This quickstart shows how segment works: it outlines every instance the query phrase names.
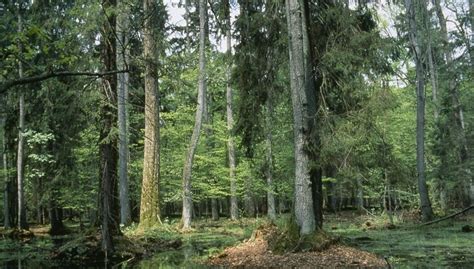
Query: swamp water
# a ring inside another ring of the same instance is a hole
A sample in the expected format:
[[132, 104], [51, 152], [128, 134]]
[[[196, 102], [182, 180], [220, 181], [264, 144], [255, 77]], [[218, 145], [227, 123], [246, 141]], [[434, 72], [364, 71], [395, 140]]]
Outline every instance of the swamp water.
[[[343, 237], [346, 243], [353, 246], [376, 254], [387, 259], [393, 268], [474, 268], [474, 232], [466, 233], [461, 232], [461, 227], [467, 224], [473, 225], [474, 223], [449, 221], [440, 225], [436, 225], [419, 228], [409, 228], [364, 230], [353, 224], [341, 222], [330, 233]], [[23, 244], [7, 239], [0, 239], [0, 268], [43, 268], [47, 269], [58, 268], [88, 268], [92, 269], [101, 268], [205, 268], [202, 262], [209, 256], [217, 253], [224, 248], [235, 244], [244, 239], [249, 237], [248, 233], [239, 235], [222, 232], [218, 234], [210, 232], [196, 232], [184, 235], [181, 239], [183, 243], [179, 249], [156, 253], [152, 256], [139, 261], [132, 261], [127, 263], [106, 265], [102, 262], [94, 262], [88, 261], [81, 264], [75, 264], [65, 260], [58, 261], [45, 259], [51, 250], [61, 243], [61, 238], [55, 241], [48, 237], [37, 237], [27, 244]], [[329, 223], [326, 227], [331, 227]]]
[[374, 253], [386, 259], [393, 268], [463, 268], [474, 269], [474, 232], [466, 233], [461, 231], [462, 226], [467, 225], [474, 225], [474, 223], [464, 222], [448, 222], [441, 225], [437, 225], [421, 227], [401, 228], [396, 229], [364, 230], [353, 226], [339, 227], [332, 232], [332, 233], [343, 237], [345, 242], [352, 246]]

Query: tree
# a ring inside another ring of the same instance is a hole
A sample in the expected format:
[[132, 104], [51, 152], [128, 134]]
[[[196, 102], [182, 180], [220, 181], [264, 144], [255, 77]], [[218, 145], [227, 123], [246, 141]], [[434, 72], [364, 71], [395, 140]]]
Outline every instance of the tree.
[[182, 219], [183, 229], [190, 229], [191, 227], [192, 210], [193, 206], [191, 184], [191, 175], [194, 156], [199, 140], [202, 124], [204, 112], [206, 105], [206, 91], [207, 83], [205, 47], [206, 47], [206, 30], [205, 32], [207, 21], [207, 1], [203, 0], [199, 0], [199, 7], [200, 30], [199, 39], [199, 82], [196, 113], [195, 116], [195, 122], [191, 139], [185, 161], [183, 172], [183, 200]]
[[422, 213], [422, 218], [425, 222], [431, 220], [433, 216], [425, 175], [425, 124], [425, 91], [424, 68], [423, 56], [424, 54], [424, 48], [421, 41], [417, 23], [418, 23], [416, 14], [420, 14], [421, 5], [425, 5], [425, 2], [416, 2], [416, 6], [411, 0], [405, 0], [406, 12], [408, 18], [409, 28], [409, 35], [410, 43], [415, 62], [416, 74], [417, 111], [416, 135], [417, 149], [416, 154], [417, 158], [418, 188], [420, 199], [420, 205]]
[[[24, 160], [25, 156], [24, 147], [24, 132], [26, 131], [25, 126], [25, 97], [22, 91], [19, 98], [19, 125], [17, 155], [17, 180], [18, 216], [18, 229], [27, 229], [28, 227], [27, 223], [26, 210], [24, 195]], [[22, 13], [24, 8], [22, 2], [20, 2], [18, 8], [18, 33], [22, 33], [23, 29], [23, 22]], [[21, 79], [23, 76], [23, 63], [19, 60], [18, 66], [19, 78]], [[22, 51], [22, 45], [23, 44], [19, 43], [19, 48], [20, 54]]]
[[145, 141], [144, 156], [143, 175], [141, 199], [140, 216], [140, 226], [147, 227], [161, 223], [160, 218], [159, 199], [160, 155], [160, 125], [158, 79], [157, 71], [156, 42], [155, 26], [158, 4], [151, 0], [145, 0], [143, 5], [145, 17], [144, 32], [144, 42], [143, 46], [144, 50], [145, 68]]
[[[463, 107], [460, 100], [460, 95], [456, 81], [458, 76], [453, 70], [455, 65], [452, 49], [449, 42], [448, 31], [446, 23], [446, 19], [444, 15], [440, 0], [434, 0], [434, 6], [439, 24], [442, 43], [441, 49], [444, 61], [445, 70], [442, 75], [443, 79], [443, 85], [446, 85], [445, 90], [449, 99], [451, 99], [447, 102], [452, 108], [448, 110], [453, 114], [454, 124], [453, 128], [457, 132], [449, 131], [460, 138], [456, 140], [456, 144], [459, 144], [459, 162], [461, 166], [465, 166], [469, 161], [469, 151], [466, 136], [465, 123]], [[465, 187], [465, 191], [463, 199], [465, 202], [465, 206], [469, 206], [474, 200], [470, 199], [471, 178], [469, 176], [463, 179], [463, 184]], [[462, 174], [470, 175], [471, 173], [469, 169], [464, 168]]]
[[[120, 223], [126, 225], [131, 224], [130, 199], [129, 195], [128, 172], [129, 146], [128, 134], [129, 116], [127, 105], [128, 105], [128, 95], [129, 75], [128, 72], [117, 74], [118, 94], [118, 115], [119, 137], [119, 177]], [[128, 15], [129, 17], [127, 5], [126, 5], [123, 0], [118, 3], [120, 11], [117, 17], [117, 42], [120, 49], [117, 50], [117, 68], [121, 70], [127, 69], [129, 53], [129, 40], [127, 31], [129, 28]]]
[[316, 227], [314, 210], [313, 209], [313, 198], [311, 188], [311, 156], [306, 147], [311, 143], [310, 130], [309, 122], [315, 115], [309, 115], [308, 107], [315, 106], [308, 94], [308, 87], [311, 87], [311, 78], [307, 74], [311, 72], [311, 68], [308, 64], [309, 50], [307, 27], [305, 24], [305, 16], [307, 16], [304, 5], [299, 0], [286, 0], [286, 6], [289, 41], [289, 56], [291, 97], [292, 101], [294, 128], [295, 165], [294, 192], [294, 213], [296, 218], [296, 222], [300, 230], [300, 235], [308, 235], [315, 231]]
[[230, 205], [230, 218], [234, 220], [238, 219], [239, 215], [238, 206], [237, 189], [236, 176], [236, 162], [234, 136], [233, 101], [233, 92], [231, 82], [232, 56], [232, 40], [231, 31], [230, 0], [225, 1], [226, 7], [225, 13], [226, 13], [225, 28], [227, 57], [228, 61], [226, 69], [226, 110], [227, 128], [229, 136], [228, 137], [227, 147], [228, 147], [229, 170], [230, 184], [230, 194], [231, 198]]
[[[117, 146], [118, 142], [117, 133], [117, 112], [114, 108], [117, 103], [117, 79], [116, 74], [111, 74], [103, 77], [101, 91], [102, 97], [100, 111], [100, 131], [99, 142], [101, 190], [101, 206], [100, 210], [101, 216], [102, 248], [107, 255], [113, 251], [112, 235], [120, 234], [117, 182], [117, 169], [118, 155]], [[101, 7], [106, 17], [103, 23], [101, 35], [101, 45], [102, 49], [101, 54], [104, 71], [109, 71], [116, 70], [116, 39], [115, 35], [116, 25], [116, 17], [114, 9], [116, 8], [116, 0], [102, 0]]]

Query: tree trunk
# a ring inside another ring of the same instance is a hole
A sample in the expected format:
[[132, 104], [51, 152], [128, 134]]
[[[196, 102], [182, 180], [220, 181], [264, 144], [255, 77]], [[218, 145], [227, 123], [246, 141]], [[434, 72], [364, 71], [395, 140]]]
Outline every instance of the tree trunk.
[[239, 215], [237, 192], [237, 185], [235, 172], [236, 168], [235, 148], [234, 141], [234, 134], [233, 130], [234, 126], [233, 113], [233, 91], [231, 85], [232, 56], [231, 31], [230, 8], [230, 4], [229, 0], [226, 1], [227, 6], [226, 13], [227, 11], [226, 24], [226, 41], [228, 62], [226, 68], [226, 112], [227, 120], [228, 140], [227, 144], [228, 148], [229, 170], [230, 184], [230, 217], [232, 221], [238, 219]]
[[266, 102], [267, 109], [266, 110], [267, 115], [266, 116], [266, 168], [267, 192], [267, 215], [269, 219], [273, 221], [276, 220], [275, 190], [273, 180], [273, 153], [272, 149], [273, 140], [272, 133], [273, 111], [273, 89], [269, 89]]
[[323, 196], [322, 173], [322, 169], [320, 165], [320, 153], [321, 143], [319, 130], [317, 129], [319, 117], [317, 112], [320, 105], [319, 100], [319, 92], [323, 82], [321, 77], [316, 80], [313, 68], [314, 61], [312, 40], [316, 39], [310, 32], [311, 23], [309, 1], [305, 0], [303, 4], [303, 49], [305, 61], [304, 63], [305, 69], [305, 90], [307, 101], [307, 110], [308, 134], [309, 140], [307, 141], [308, 145], [306, 149], [309, 153], [310, 157], [310, 167], [311, 187], [313, 203], [313, 208], [315, 219], [316, 227], [321, 229], [323, 224]]
[[[473, 44], [473, 45], [469, 46], [468, 45], [469, 49], [470, 59], [471, 66], [474, 66], [474, 5], [474, 0], [469, 0], [469, 10], [470, 26], [471, 34], [470, 43]], [[470, 196], [474, 199], [474, 183], [471, 179], [471, 193], [473, 196]]]
[[312, 194], [311, 190], [310, 155], [305, 146], [311, 140], [308, 133], [309, 129], [308, 122], [309, 117], [307, 109], [308, 101], [306, 94], [306, 80], [304, 40], [304, 35], [303, 30], [306, 29], [303, 25], [304, 6], [302, 6], [298, 0], [286, 0], [286, 7], [289, 38], [290, 81], [294, 126], [295, 167], [294, 212], [297, 224], [300, 230], [301, 235], [311, 234], [316, 228]]
[[[119, 189], [120, 211], [120, 223], [124, 225], [129, 225], [131, 222], [131, 215], [129, 191], [128, 180], [128, 164], [129, 154], [128, 131], [128, 118], [129, 118], [127, 106], [128, 102], [128, 93], [129, 73], [120, 73], [117, 75], [118, 91], [118, 115], [119, 137]], [[122, 0], [117, 4], [121, 7], [117, 19], [117, 41], [119, 48], [117, 51], [117, 66], [118, 70], [125, 70], [127, 66], [129, 50], [128, 47], [128, 10]]]
[[[119, 219], [119, 212], [117, 182], [117, 175], [118, 153], [117, 149], [118, 139], [114, 131], [117, 129], [117, 112], [114, 107], [117, 103], [117, 78], [115, 74], [102, 77], [102, 100], [100, 112], [101, 128], [99, 137], [100, 141], [99, 149], [100, 157], [101, 185], [101, 195], [102, 247], [103, 251], [108, 255], [113, 251], [112, 235], [120, 234]], [[105, 71], [109, 71], [116, 70], [116, 45], [115, 30], [116, 20], [115, 15], [110, 11], [116, 8], [116, 0], [102, 0], [102, 7], [108, 16], [103, 25], [102, 40], [102, 58]]]
[[187, 154], [183, 171], [183, 200], [182, 219], [183, 229], [191, 229], [192, 208], [193, 206], [191, 187], [191, 175], [194, 156], [199, 140], [206, 100], [206, 89], [207, 83], [205, 47], [206, 39], [207, 7], [207, 2], [204, 0], [200, 0], [199, 3], [200, 31], [199, 60], [199, 84], [195, 122], [191, 139]]
[[[214, 146], [213, 135], [212, 123], [213, 125], [212, 105], [212, 98], [211, 94], [208, 94], [205, 108], [204, 109], [204, 114], [203, 116], [205, 133], [206, 137], [206, 147], [208, 152], [212, 152]], [[211, 208], [212, 220], [216, 221], [219, 219], [218, 204], [217, 197], [211, 197]], [[217, 180], [210, 175], [207, 175], [212, 178], [213, 184], [217, 184]]]
[[6, 147], [6, 127], [5, 129], [6, 121], [4, 117], [2, 120], [2, 160], [3, 169], [4, 185], [4, 201], [3, 205], [4, 207], [3, 211], [4, 213], [4, 229], [8, 229], [12, 227], [12, 225], [10, 221], [11, 216], [10, 215], [10, 206], [11, 208], [9, 195], [10, 193], [10, 181], [8, 171], [8, 165]]
[[362, 179], [359, 177], [357, 177], [357, 188], [356, 205], [358, 210], [361, 211], [364, 209], [363, 198], [363, 188]]
[[[425, 125], [425, 92], [424, 71], [422, 55], [422, 49], [417, 28], [417, 21], [415, 15], [415, 7], [412, 2], [412, 0], [405, 0], [406, 7], [409, 23], [409, 36], [415, 60], [416, 70], [416, 79], [417, 83], [416, 87], [417, 97], [417, 117], [416, 134], [417, 154], [416, 158], [417, 162], [418, 182], [418, 189], [420, 197], [420, 205], [422, 213], [422, 217], [423, 221], [428, 221], [432, 219], [433, 215], [425, 175], [424, 141], [425, 135], [424, 127]], [[417, 3], [421, 5], [425, 3]]]
[[[17, 185], [18, 213], [18, 229], [28, 229], [26, 214], [26, 208], [24, 198], [24, 142], [25, 120], [25, 105], [24, 94], [22, 91], [19, 98], [19, 128], [18, 137], [17, 160]], [[20, 5], [18, 13], [18, 31], [20, 34], [23, 30], [23, 24], [21, 11], [22, 7]], [[23, 65], [21, 61], [19, 61], [19, 78], [21, 79], [23, 76]], [[19, 44], [19, 48], [20, 54], [22, 51], [22, 46], [23, 45]]]
[[157, 84], [158, 79], [156, 61], [157, 63], [156, 50], [156, 45], [154, 29], [154, 15], [157, 11], [157, 5], [151, 0], [144, 0], [144, 10], [146, 17], [144, 28], [144, 47], [145, 69], [145, 137], [144, 160], [142, 188], [140, 214], [140, 225], [146, 227], [161, 223], [160, 219], [159, 200], [159, 180], [160, 158], [160, 150], [159, 146], [160, 140], [159, 99], [158, 85]]

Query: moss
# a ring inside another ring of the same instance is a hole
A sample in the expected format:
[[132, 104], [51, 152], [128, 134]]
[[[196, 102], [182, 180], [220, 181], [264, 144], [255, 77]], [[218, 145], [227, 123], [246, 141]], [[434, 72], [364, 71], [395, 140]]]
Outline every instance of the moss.
[[326, 249], [333, 244], [339, 241], [337, 238], [331, 236], [323, 230], [319, 229], [310, 234], [301, 236], [300, 235], [298, 226], [293, 218], [289, 218], [286, 222], [285, 220], [283, 227], [274, 227], [276, 228], [267, 238], [269, 249], [278, 254], [289, 252], [320, 251]]

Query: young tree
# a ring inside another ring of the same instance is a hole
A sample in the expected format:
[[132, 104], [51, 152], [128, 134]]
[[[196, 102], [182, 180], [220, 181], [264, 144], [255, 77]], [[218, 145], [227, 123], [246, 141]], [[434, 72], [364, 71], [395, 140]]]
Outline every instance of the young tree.
[[160, 219], [159, 198], [160, 154], [160, 140], [159, 99], [156, 49], [157, 48], [155, 29], [156, 16], [158, 4], [152, 0], [144, 0], [143, 4], [145, 17], [144, 32], [144, 40], [145, 78], [145, 137], [144, 160], [140, 215], [140, 225], [146, 227], [161, 223]]
[[415, 62], [416, 74], [417, 111], [416, 132], [416, 142], [417, 146], [416, 157], [418, 177], [418, 188], [420, 199], [420, 203], [422, 214], [422, 218], [425, 222], [431, 220], [433, 216], [425, 175], [425, 129], [425, 89], [424, 66], [423, 57], [424, 53], [424, 49], [418, 28], [418, 22], [416, 14], [420, 14], [421, 5], [425, 5], [426, 3], [422, 1], [421, 2], [415, 1], [415, 5], [411, 0], [405, 0], [406, 12], [408, 18], [409, 28], [409, 35], [410, 43]]
[[204, 112], [206, 105], [206, 91], [207, 83], [205, 46], [206, 48], [206, 35], [207, 13], [207, 1], [203, 0], [199, 0], [199, 7], [200, 28], [199, 41], [199, 84], [194, 128], [185, 161], [183, 172], [183, 198], [182, 219], [183, 229], [190, 229], [191, 227], [192, 210], [193, 206], [191, 184], [191, 175], [194, 156], [199, 140], [202, 124]]

